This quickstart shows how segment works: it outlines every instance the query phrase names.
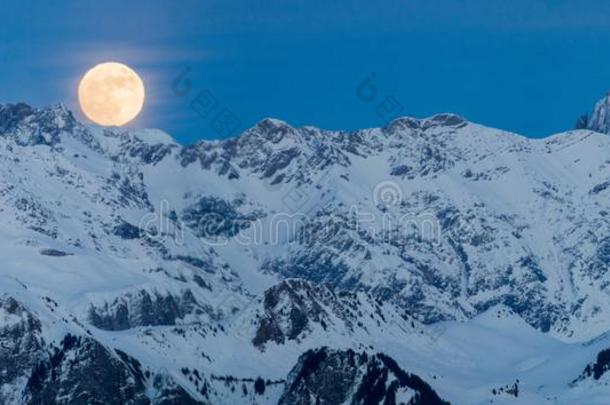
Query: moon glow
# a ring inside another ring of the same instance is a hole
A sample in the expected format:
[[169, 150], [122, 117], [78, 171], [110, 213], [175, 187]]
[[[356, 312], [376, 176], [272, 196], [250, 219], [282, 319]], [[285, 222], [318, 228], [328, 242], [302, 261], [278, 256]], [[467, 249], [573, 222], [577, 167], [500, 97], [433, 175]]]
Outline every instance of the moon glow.
[[81, 80], [78, 89], [79, 104], [84, 114], [92, 121], [103, 126], [122, 126], [134, 119], [142, 109], [145, 97], [145, 88], [142, 80], [136, 72], [124, 64], [113, 62], [109, 62], [96, 65], [87, 72]]

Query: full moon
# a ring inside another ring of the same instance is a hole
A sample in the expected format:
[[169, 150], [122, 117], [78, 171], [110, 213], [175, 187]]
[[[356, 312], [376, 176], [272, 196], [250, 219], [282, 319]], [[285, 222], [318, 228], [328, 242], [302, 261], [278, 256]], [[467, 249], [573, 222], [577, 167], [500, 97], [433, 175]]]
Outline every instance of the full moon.
[[110, 62], [96, 65], [87, 72], [81, 80], [78, 89], [79, 104], [84, 114], [92, 121], [103, 126], [122, 126], [134, 119], [142, 109], [145, 97], [145, 91], [143, 82], [139, 75], [129, 67], [120, 63]]

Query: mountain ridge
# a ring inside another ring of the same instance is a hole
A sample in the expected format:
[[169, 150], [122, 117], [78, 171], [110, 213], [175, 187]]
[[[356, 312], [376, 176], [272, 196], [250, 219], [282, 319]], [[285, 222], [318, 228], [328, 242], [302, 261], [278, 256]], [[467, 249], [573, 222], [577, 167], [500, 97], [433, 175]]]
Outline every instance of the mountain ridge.
[[[554, 343], [544, 359], [557, 358], [566, 373], [558, 395], [569, 399], [578, 388], [568, 387], [609, 343], [603, 334], [610, 329], [609, 212], [606, 193], [610, 188], [609, 136], [590, 130], [573, 131], [543, 139], [531, 139], [472, 123], [449, 113], [424, 119], [400, 118], [383, 127], [352, 131], [326, 131], [311, 127], [294, 128], [278, 120], [266, 119], [236, 138], [182, 146], [161, 131], [90, 127], [79, 123], [64, 106], [38, 110], [21, 104], [0, 107], [0, 222], [0, 252], [4, 258], [1, 310], [0, 340], [8, 345], [26, 339], [30, 349], [16, 352], [24, 367], [6, 374], [0, 393], [1, 400], [18, 404], [15, 394], [61, 402], [62, 390], [75, 386], [72, 357], [94, 360], [82, 364], [83, 370], [98, 370], [112, 363], [119, 374], [105, 376], [120, 383], [107, 386], [131, 394], [126, 400], [161, 403], [174, 395], [206, 403], [272, 403], [292, 395], [283, 383], [303, 352], [326, 346], [342, 351], [387, 352], [404, 370], [411, 370], [445, 399], [458, 403], [495, 398], [496, 387], [512, 386], [517, 375], [526, 374], [519, 387], [525, 399], [537, 398], [536, 384], [555, 386], [560, 382], [539, 377], [549, 370], [528, 345], [501, 365], [506, 372], [478, 374], [467, 365], [488, 363], [479, 352], [464, 348], [463, 340], [499, 338], [505, 324], [527, 336]], [[470, 374], [462, 376], [450, 372], [459, 358]], [[585, 351], [578, 344], [597, 337], [599, 341]], [[16, 354], [0, 352], [7, 365]], [[355, 378], [345, 392], [357, 392]], [[573, 370], [567, 360], [580, 355]], [[480, 386], [476, 395], [463, 387]], [[462, 330], [470, 324], [472, 337]]]

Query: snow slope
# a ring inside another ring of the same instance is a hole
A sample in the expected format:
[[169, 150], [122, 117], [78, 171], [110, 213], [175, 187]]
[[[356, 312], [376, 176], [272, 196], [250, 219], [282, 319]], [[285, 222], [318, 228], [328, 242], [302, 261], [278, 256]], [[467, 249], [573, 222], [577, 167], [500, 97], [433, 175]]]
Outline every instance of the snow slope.
[[[105, 395], [127, 403], [167, 403], [173, 399], [214, 403], [273, 403], [292, 396], [290, 379], [303, 367], [304, 352], [328, 346], [339, 359], [353, 358], [347, 351], [388, 354], [406, 373], [413, 373], [450, 403], [569, 403], [581, 399], [600, 404], [607, 395], [604, 350], [610, 347], [609, 283], [610, 243], [609, 230], [610, 136], [590, 130], [578, 130], [536, 140], [479, 125], [447, 113], [425, 119], [401, 118], [384, 127], [349, 132], [294, 127], [268, 118], [235, 139], [182, 146], [160, 131], [92, 128], [77, 122], [64, 106], [38, 109], [22, 104], [0, 106], [0, 254], [4, 261], [0, 275], [0, 342], [0, 365], [15, 361], [23, 366], [0, 375], [0, 397], [5, 403], [74, 402], [80, 392], [94, 392], [92, 382], [74, 377], [84, 372], [99, 373]], [[403, 384], [399, 373], [366, 360], [361, 363], [395, 379], [382, 386], [387, 394], [393, 381]], [[404, 389], [405, 399], [417, 398], [417, 389]], [[377, 375], [354, 370], [363, 379]], [[356, 395], [356, 385], [344, 391]]]

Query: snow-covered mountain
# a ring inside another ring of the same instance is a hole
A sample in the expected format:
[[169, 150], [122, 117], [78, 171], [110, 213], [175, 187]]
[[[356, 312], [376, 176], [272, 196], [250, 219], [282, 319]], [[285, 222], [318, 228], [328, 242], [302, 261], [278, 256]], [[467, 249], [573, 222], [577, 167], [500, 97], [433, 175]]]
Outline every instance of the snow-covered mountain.
[[592, 112], [581, 116], [577, 121], [576, 128], [579, 129], [588, 129], [608, 134], [610, 131], [610, 92], [605, 97], [598, 101], [595, 105]]
[[[182, 146], [161, 131], [98, 128], [82, 125], [63, 105], [39, 109], [23, 104], [0, 106], [0, 251], [3, 258], [0, 287], [0, 403], [319, 403], [382, 401], [412, 403], [480, 403], [491, 400], [497, 403], [570, 403], [579, 398], [604, 404], [610, 323], [610, 159], [610, 137], [604, 134], [603, 101], [581, 129], [536, 140], [475, 124], [453, 114], [441, 114], [426, 119], [400, 118], [383, 127], [350, 132], [327, 131], [312, 127], [294, 128], [280, 120], [266, 119], [237, 138]], [[337, 377], [344, 383], [339, 391], [327, 391]]]

